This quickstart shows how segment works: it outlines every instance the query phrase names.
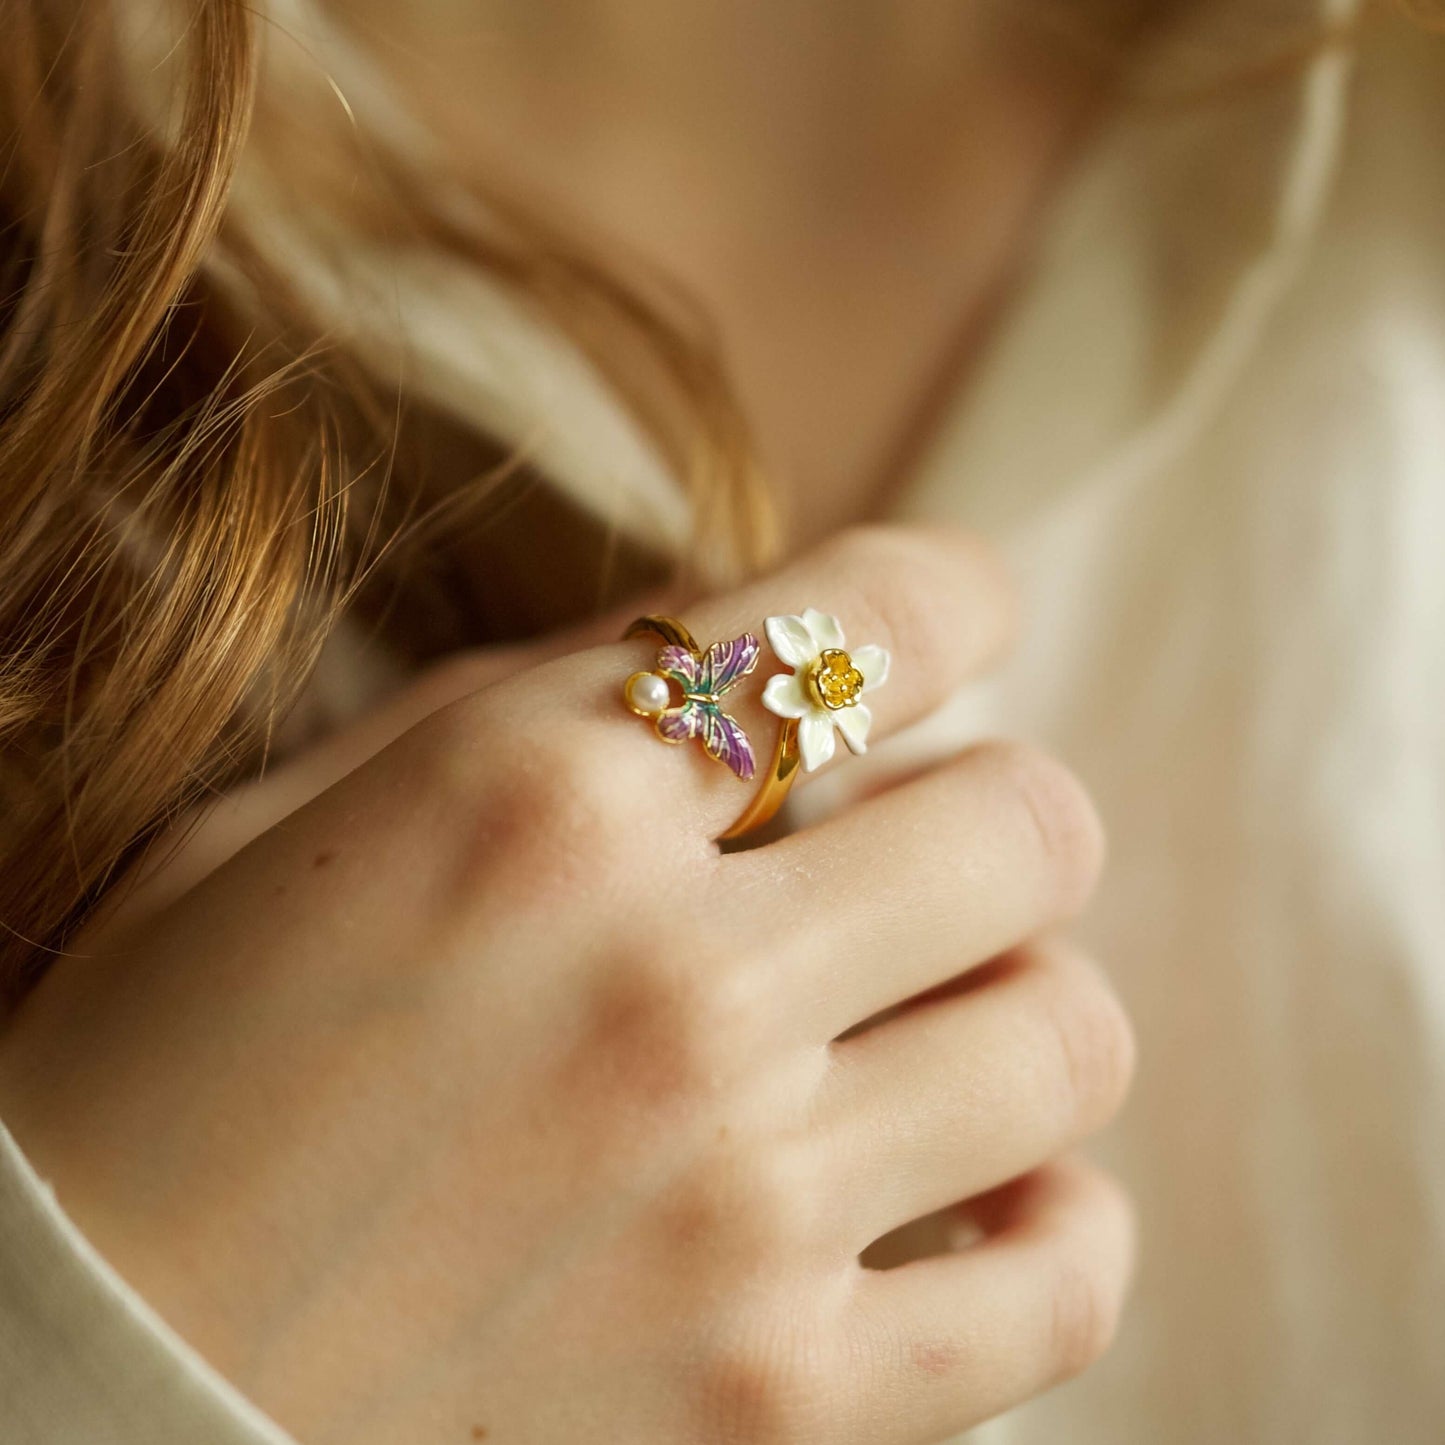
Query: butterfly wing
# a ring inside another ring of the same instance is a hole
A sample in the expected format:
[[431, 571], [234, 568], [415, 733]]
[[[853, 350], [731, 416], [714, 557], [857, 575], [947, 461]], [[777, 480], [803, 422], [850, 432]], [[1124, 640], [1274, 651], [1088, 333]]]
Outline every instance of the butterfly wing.
[[[666, 645], [658, 653], [658, 671], [678, 682], [685, 694], [719, 697], [754, 669], [761, 649], [757, 638], [749, 633], [730, 641], [713, 644], [701, 659], [682, 646]], [[695, 737], [701, 740], [707, 754], [729, 767], [744, 782], [753, 778], [756, 765], [751, 743], [741, 727], [713, 703], [685, 700], [680, 707], [668, 709], [656, 718], [656, 730], [665, 740], [679, 744]]]
[[755, 771], [755, 758], [749, 738], [733, 718], [713, 706], [697, 709], [702, 714], [701, 727], [704, 749], [710, 756], [726, 765], [743, 781], [750, 781]]
[[685, 693], [699, 691], [699, 684], [705, 664], [684, 646], [670, 645], [661, 648], [658, 654], [658, 670], [677, 681]]
[[713, 696], [721, 696], [749, 674], [757, 664], [760, 652], [759, 638], [749, 632], [735, 639], [716, 643], [708, 648], [700, 667], [702, 685], [700, 690]]
[[701, 735], [706, 740], [705, 725], [705, 708], [697, 703], [685, 702], [681, 707], [665, 711], [657, 717], [655, 724], [658, 734], [669, 742], [682, 743]]

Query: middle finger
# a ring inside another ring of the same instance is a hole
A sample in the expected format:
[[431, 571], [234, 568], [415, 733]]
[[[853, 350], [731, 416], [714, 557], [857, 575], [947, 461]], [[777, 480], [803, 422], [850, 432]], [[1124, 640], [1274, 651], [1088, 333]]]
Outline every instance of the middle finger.
[[788, 1009], [815, 1042], [825, 1042], [884, 1010], [962, 974], [1075, 913], [1093, 890], [1105, 850], [1100, 822], [1084, 789], [1061, 764], [1034, 748], [1012, 743], [986, 743], [970, 748], [953, 761], [772, 845], [724, 860], [737, 927], [763, 937]]

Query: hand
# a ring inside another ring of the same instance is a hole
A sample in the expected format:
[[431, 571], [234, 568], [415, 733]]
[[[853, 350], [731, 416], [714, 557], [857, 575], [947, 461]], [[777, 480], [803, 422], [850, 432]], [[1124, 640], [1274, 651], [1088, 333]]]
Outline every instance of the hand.
[[[620, 708], [621, 680], [652, 657], [637, 641], [566, 654], [438, 707], [167, 903], [95, 931], [86, 957], [58, 959], [0, 1044], [0, 1112], [82, 1230], [183, 1336], [306, 1445], [626, 1442], [630, 1445], [897, 1445], [938, 1440], [1035, 1393], [1094, 1359], [1111, 1335], [1129, 1269], [1130, 1219], [1117, 1187], [1083, 1164], [1052, 1162], [1115, 1112], [1130, 1073], [1130, 1031], [1102, 976], [1051, 933], [1091, 892], [1102, 847], [1086, 795], [1057, 763], [1016, 745], [985, 744], [799, 834], [727, 856], [711, 843], [748, 794], [694, 748], [668, 748]], [[976, 544], [938, 533], [878, 529], [845, 535], [780, 575], [686, 614], [706, 642], [814, 604], [893, 652], [893, 674], [873, 702], [878, 737], [925, 713], [998, 652], [1009, 630], [1008, 596]], [[955, 1248], [892, 1270], [862, 1268], [858, 1253], [898, 1225], [946, 1209], [961, 1228]], [[769, 717], [750, 700], [736, 711], [756, 739], [770, 739]]]

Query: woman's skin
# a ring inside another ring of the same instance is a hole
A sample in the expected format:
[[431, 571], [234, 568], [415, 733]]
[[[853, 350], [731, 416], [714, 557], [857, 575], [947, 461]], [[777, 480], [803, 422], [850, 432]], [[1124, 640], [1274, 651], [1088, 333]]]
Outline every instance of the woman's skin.
[[681, 281], [717, 322], [729, 363], [797, 541], [811, 541], [872, 514], [908, 465], [946, 391], [961, 384], [1026, 253], [1028, 232], [1090, 127], [1139, 28], [1177, 0], [561, 0], [541, 6], [526, 0], [345, 0], [344, 8], [463, 157], [594, 236], [645, 258]]
[[[1108, 1344], [1128, 1281], [1133, 1227], [1120, 1189], [1070, 1151], [1118, 1109], [1132, 1069], [1129, 1026], [1102, 973], [1059, 933], [1091, 892], [1102, 858], [1101, 828], [1081, 787], [1058, 763], [1018, 744], [987, 744], [791, 837], [725, 856], [711, 842], [748, 794], [694, 748], [667, 748], [621, 706], [621, 680], [653, 658], [612, 619], [532, 647], [454, 657], [372, 715], [221, 802], [59, 959], [0, 1040], [0, 1114], [83, 1230], [178, 1330], [305, 1445], [577, 1445], [900, 1445], [940, 1440], [1082, 1369]], [[969, 33], [969, 6], [769, 4], [617, 3], [498, 9], [519, 34], [545, 7], [532, 58], [597, 76], [597, 96], [561, 84], [555, 124], [595, 138], [588, 174], [654, 178], [652, 198], [598, 184], [574, 197], [603, 230], [643, 216], [665, 262], [693, 255], [697, 287], [722, 317], [769, 449], [789, 474], [801, 538], [866, 511], [954, 332], [972, 327], [1087, 95], [1064, 84], [1028, 99], [994, 68], [997, 49], [940, 48], [940, 15]], [[977, 542], [949, 531], [876, 528], [846, 532], [737, 594], [687, 604], [686, 621], [707, 642], [811, 605], [838, 614], [852, 639], [891, 648], [893, 673], [871, 702], [878, 739], [921, 716], [1007, 649], [1016, 608], [997, 565]], [[642, 58], [615, 45], [566, 57], [554, 24], [584, 15], [682, 57], [689, 23], [728, 27], [677, 73], [642, 64], [660, 93], [615, 107]], [[858, 1255], [894, 1228], [940, 1211], [957, 1227], [946, 1252], [887, 1272], [863, 1268]], [[704, 217], [670, 197], [663, 114], [675, 112]], [[914, 142], [971, 124], [1000, 141], [987, 166]], [[536, 134], [513, 158], [544, 192], [569, 178]], [[497, 22], [497, 73], [525, 76], [526, 51]], [[736, 712], [759, 740], [775, 725], [750, 687]], [[909, 120], [907, 76], [928, 73], [927, 108]], [[771, 67], [745, 44], [777, 15]], [[497, 92], [498, 112], [524, 118], [537, 102]], [[753, 102], [730, 115], [717, 101], [747, 80]]]
[[[471, 692], [490, 661], [464, 658], [353, 735], [251, 787], [244, 811], [286, 815], [179, 897], [115, 915], [55, 962], [0, 1045], [0, 1113], [84, 1232], [176, 1329], [306, 1445], [444, 1445], [478, 1439], [559, 1445], [591, 1440], [643, 1445], [893, 1445], [940, 1440], [1089, 1364], [1110, 1340], [1130, 1270], [1131, 1217], [1117, 1186], [1067, 1153], [1118, 1108], [1131, 1071], [1130, 1029], [1102, 974], [1055, 931], [1086, 901], [1101, 862], [1101, 830], [1083, 790], [1059, 764], [1016, 744], [989, 744], [789, 838], [726, 856], [710, 842], [741, 806], [737, 780], [690, 748], [668, 748], [621, 706], [621, 680], [651, 660], [649, 644], [609, 642], [529, 666]], [[776, 576], [688, 610], [699, 637], [731, 637], [766, 616], [815, 604], [894, 653], [891, 677], [873, 700], [879, 738], [921, 716], [1000, 653], [1012, 627], [1008, 590], [978, 544], [947, 532], [875, 529], [844, 534]], [[861, 1267], [859, 1252], [904, 1222], [950, 1208], [959, 1228], [954, 1250], [885, 1272]], [[302, 795], [449, 690], [458, 693], [305, 803]], [[753, 690], [737, 711], [755, 737], [769, 735]]]

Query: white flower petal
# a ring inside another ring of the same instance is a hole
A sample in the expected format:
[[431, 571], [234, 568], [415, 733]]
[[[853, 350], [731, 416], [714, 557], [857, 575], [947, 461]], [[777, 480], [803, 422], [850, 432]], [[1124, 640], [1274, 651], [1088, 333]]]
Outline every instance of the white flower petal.
[[813, 608], [807, 608], [801, 619], [812, 638], [815, 645], [814, 650], [815, 655], [827, 649], [840, 649], [844, 647], [844, 634], [837, 618]]
[[881, 687], [887, 679], [891, 660], [888, 651], [876, 645], [869, 644], [858, 648], [851, 653], [853, 663], [863, 675], [865, 686], [869, 688]]
[[822, 709], [813, 709], [799, 722], [799, 738], [800, 750], [805, 769], [811, 773], [831, 759], [835, 748], [834, 728], [831, 715]]
[[866, 741], [872, 722], [871, 714], [866, 705], [859, 703], [851, 707], [846, 707], [833, 714], [833, 723], [842, 735], [850, 750], [857, 756], [866, 753]]
[[785, 673], [770, 678], [764, 689], [762, 700], [765, 707], [779, 717], [793, 719], [801, 718], [817, 706], [806, 692], [802, 678], [797, 673]]
[[765, 633], [775, 653], [782, 662], [796, 668], [806, 666], [814, 660], [818, 651], [808, 627], [802, 618], [790, 615], [768, 617], [765, 623]]

